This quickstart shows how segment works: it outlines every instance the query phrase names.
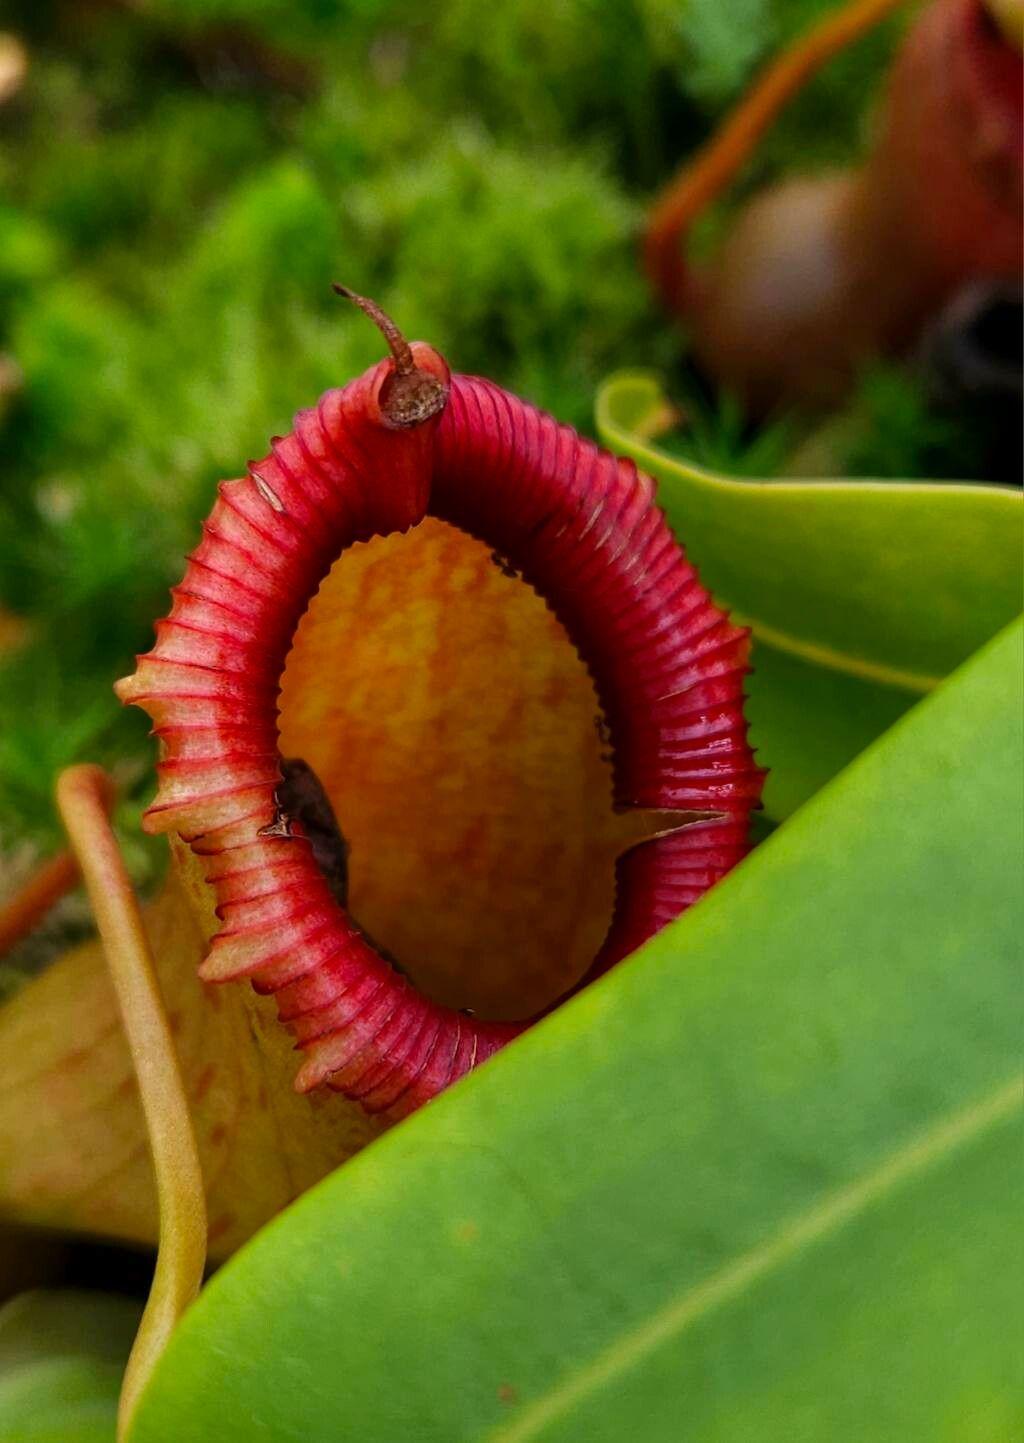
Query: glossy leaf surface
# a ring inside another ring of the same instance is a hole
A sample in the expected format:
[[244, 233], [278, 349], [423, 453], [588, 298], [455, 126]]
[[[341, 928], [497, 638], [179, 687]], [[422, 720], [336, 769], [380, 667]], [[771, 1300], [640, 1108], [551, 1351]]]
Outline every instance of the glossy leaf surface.
[[1013, 1172], [1019, 1165], [1020, 1065], [1015, 1006], [1022, 839], [1019, 800], [1021, 637], [1017, 627], [1003, 635], [904, 720], [693, 909], [628, 962], [300, 1200], [225, 1266], [183, 1321], [139, 1409], [131, 1443], [187, 1443], [197, 1439], [468, 1440], [769, 1440], [999, 1440], [1011, 1435], [1022, 1397], [1019, 1350], [1005, 1319], [1015, 1310]]

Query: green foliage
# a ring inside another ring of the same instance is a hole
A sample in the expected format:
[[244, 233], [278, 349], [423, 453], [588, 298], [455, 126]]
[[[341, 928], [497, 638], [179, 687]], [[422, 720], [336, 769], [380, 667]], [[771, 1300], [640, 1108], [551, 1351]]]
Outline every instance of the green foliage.
[[669, 455], [677, 455], [703, 467], [736, 477], [762, 478], [784, 471], [797, 429], [791, 418], [783, 417], [753, 429], [735, 396], [729, 393], [721, 393], [714, 402], [709, 402], [691, 390], [679, 408], [678, 426], [658, 442]]
[[139, 1308], [126, 1300], [81, 1292], [36, 1292], [19, 1295], [0, 1310], [0, 1434], [6, 1443], [111, 1443], [114, 1434], [120, 1379], [139, 1315]]
[[892, 364], [877, 363], [863, 376], [853, 408], [846, 417], [846, 438], [839, 448], [839, 467], [845, 474], [886, 476], [917, 475], [954, 479], [972, 475], [981, 442], [980, 427], [963, 416], [945, 415], [930, 408], [914, 376]]
[[1016, 1012], [1022, 834], [1020, 804], [1006, 784], [1020, 757], [1021, 630], [1017, 625], [991, 644], [776, 833], [692, 911], [441, 1099], [377, 1142], [271, 1224], [214, 1278], [174, 1335], [136, 1415], [130, 1443], [184, 1443], [264, 1437], [346, 1440], [666, 1440], [868, 1443], [1010, 1438], [1019, 1415], [1022, 1355], [1007, 1320], [1015, 1311], [1021, 1079]]
[[54, 272], [58, 263], [59, 247], [54, 234], [36, 218], [0, 204], [0, 302], [8, 302], [21, 291], [49, 278]]
[[726, 7], [714, 0], [689, 0], [688, 4], [681, 7], [677, 24], [686, 48], [686, 60], [680, 80], [691, 95], [709, 108], [716, 109], [735, 95], [749, 77], [754, 65], [768, 50], [773, 31], [773, 18], [768, 0], [741, 0]]

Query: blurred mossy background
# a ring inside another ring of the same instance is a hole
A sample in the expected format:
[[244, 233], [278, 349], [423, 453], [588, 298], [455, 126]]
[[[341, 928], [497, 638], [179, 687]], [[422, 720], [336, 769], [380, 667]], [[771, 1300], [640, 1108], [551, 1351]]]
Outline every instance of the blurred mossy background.
[[[770, 474], [801, 441], [803, 420], [786, 416], [752, 436], [730, 399], [701, 395], [685, 370], [685, 341], [652, 304], [637, 265], [637, 235], [646, 202], [742, 92], [761, 63], [829, 7], [826, 0], [514, 0], [483, 8], [474, 0], [108, 0], [3, 0], [0, 25], [25, 46], [29, 70], [19, 90], [0, 107], [0, 611], [24, 622], [27, 640], [0, 662], [0, 849], [48, 848], [57, 838], [50, 794], [56, 770], [80, 756], [113, 765], [132, 808], [145, 798], [151, 754], [142, 717], [119, 708], [109, 689], [148, 641], [220, 479], [233, 476], [322, 391], [358, 373], [381, 354], [380, 339], [364, 319], [330, 295], [332, 277], [378, 298], [410, 335], [430, 338], [459, 370], [485, 373], [588, 431], [596, 383], [615, 367], [659, 365], [692, 401], [691, 454], [724, 468]], [[776, 126], [732, 196], [701, 224], [696, 245], [711, 246], [731, 206], [775, 175], [848, 162], [867, 144], [876, 90], [905, 17], [897, 16], [831, 65]], [[912, 378], [890, 367], [868, 375], [853, 405], [869, 418], [851, 465], [881, 474], [972, 474], [969, 449], [957, 428], [931, 414]]]

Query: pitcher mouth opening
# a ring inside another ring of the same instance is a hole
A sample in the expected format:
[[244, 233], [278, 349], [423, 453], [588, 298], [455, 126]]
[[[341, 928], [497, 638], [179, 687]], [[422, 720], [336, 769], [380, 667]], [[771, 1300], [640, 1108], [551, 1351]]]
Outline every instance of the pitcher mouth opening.
[[[610, 740], [591, 679], [569, 637], [538, 596], [482, 543], [447, 523], [428, 518], [409, 532], [354, 545], [332, 568], [297, 628], [283, 674], [279, 710], [280, 750], [309, 766], [338, 825], [334, 838], [321, 826], [322, 865], [346, 878], [345, 902], [353, 919], [428, 997], [483, 1018], [521, 1021], [544, 1010], [579, 982], [596, 955], [612, 921], [615, 858], [637, 835], [634, 818], [613, 810]], [[312, 800], [316, 784], [307, 773], [305, 793]]]
[[[378, 402], [393, 360], [320, 400], [244, 479], [225, 483], [156, 642], [118, 693], [148, 710], [161, 745], [160, 788], [145, 825], [182, 836], [201, 860], [221, 923], [200, 973], [209, 982], [247, 977], [260, 992], [272, 993], [305, 1058], [296, 1086], [327, 1084], [375, 1109], [403, 1112], [427, 1100], [520, 1032], [525, 1022], [486, 1020], [427, 994], [454, 985], [452, 968], [417, 986], [368, 940], [382, 920], [371, 899], [389, 859], [372, 866], [373, 826], [356, 839], [365, 915], [337, 901], [299, 820], [281, 816], [282, 748], [310, 764], [337, 805], [342, 831], [364, 826], [338, 782], [346, 762], [321, 714], [330, 655], [346, 689], [347, 722], [378, 732], [356, 751], [365, 772], [406, 750], [404, 783], [416, 775], [416, 731], [401, 739], [400, 708], [429, 695], [412, 665], [384, 699], [387, 626], [408, 632], [416, 655], [416, 576], [408, 577], [411, 610], [401, 607], [372, 548], [439, 547], [431, 562], [442, 594], [433, 622], [451, 627], [457, 566], [489, 568], [480, 595], [500, 581], [537, 606], [531, 626], [548, 627], [552, 663], [499, 783], [506, 815], [516, 805], [516, 770], [531, 755], [549, 683], [564, 687], [578, 713], [607, 718], [613, 756], [595, 730], [589, 757], [562, 743], [562, 766], [582, 768], [593, 787], [567, 829], [574, 846], [571, 874], [582, 889], [594, 886], [590, 801], [601, 792], [620, 855], [606, 841], [609, 890], [614, 869], [615, 908], [595, 923], [587, 947], [562, 945], [571, 967], [527, 1002], [508, 994], [488, 1006], [542, 1011], [559, 994], [602, 973], [693, 902], [744, 854], [749, 811], [759, 800], [762, 777], [748, 748], [741, 704], [749, 638], [711, 601], [657, 509], [650, 479], [488, 382], [452, 376], [429, 347], [412, 347], [414, 362], [444, 382], [447, 405], [422, 424], [403, 429], [382, 422]], [[323, 596], [354, 585], [346, 621], [325, 650], [309, 643], [322, 621]], [[510, 688], [479, 703], [508, 727], [524, 694]], [[654, 812], [653, 840], [638, 842], [622, 818]], [[416, 918], [394, 955], [416, 976]], [[419, 917], [443, 877], [419, 879]], [[471, 606], [464, 627], [477, 644], [484, 612]], [[443, 672], [461, 648], [439, 646], [435, 663]], [[464, 550], [454, 567], [440, 555], [454, 537]], [[438, 906], [434, 958], [440, 958], [446, 911]], [[553, 863], [536, 885], [565, 888]], [[463, 932], [460, 958], [474, 961], [470, 931]], [[463, 838], [463, 868], [473, 865], [472, 835]], [[484, 668], [476, 683], [497, 694], [497, 686]], [[461, 819], [486, 817], [477, 798]], [[392, 860], [401, 844], [400, 815], [393, 828]], [[528, 585], [502, 575], [490, 553]], [[401, 866], [390, 904], [402, 894]], [[501, 846], [487, 865], [501, 866]]]

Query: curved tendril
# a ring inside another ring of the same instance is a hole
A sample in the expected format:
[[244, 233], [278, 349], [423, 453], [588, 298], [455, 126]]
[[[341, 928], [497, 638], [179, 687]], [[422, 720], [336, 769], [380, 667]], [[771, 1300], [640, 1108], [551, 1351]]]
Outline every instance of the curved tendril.
[[678, 311], [688, 307], [694, 289], [682, 247], [687, 229], [733, 178], [779, 113], [820, 67], [907, 0], [854, 0], [825, 18], [773, 61], [705, 146], [692, 158], [654, 201], [644, 239], [645, 264], [650, 281], [669, 309]]
[[206, 1221], [203, 1182], [187, 1101], [140, 911], [108, 815], [114, 787], [100, 767], [80, 764], [63, 772], [57, 782], [57, 805], [88, 892], [122, 1018], [139, 1087], [155, 1174], [159, 1213], [159, 1245], [152, 1287], [124, 1376], [119, 1407], [118, 1437], [123, 1439], [138, 1400], [180, 1316], [198, 1292], [206, 1259]]
[[41, 865], [0, 909], [0, 958], [11, 950], [28, 935], [43, 919], [48, 911], [78, 884], [80, 877], [78, 865], [72, 852], [62, 851]]
[[412, 375], [416, 369], [414, 357], [408, 343], [396, 324], [374, 300], [358, 294], [338, 282], [332, 282], [332, 289], [339, 296], [352, 302], [370, 318], [384, 336], [393, 357], [396, 373], [400, 375]]

